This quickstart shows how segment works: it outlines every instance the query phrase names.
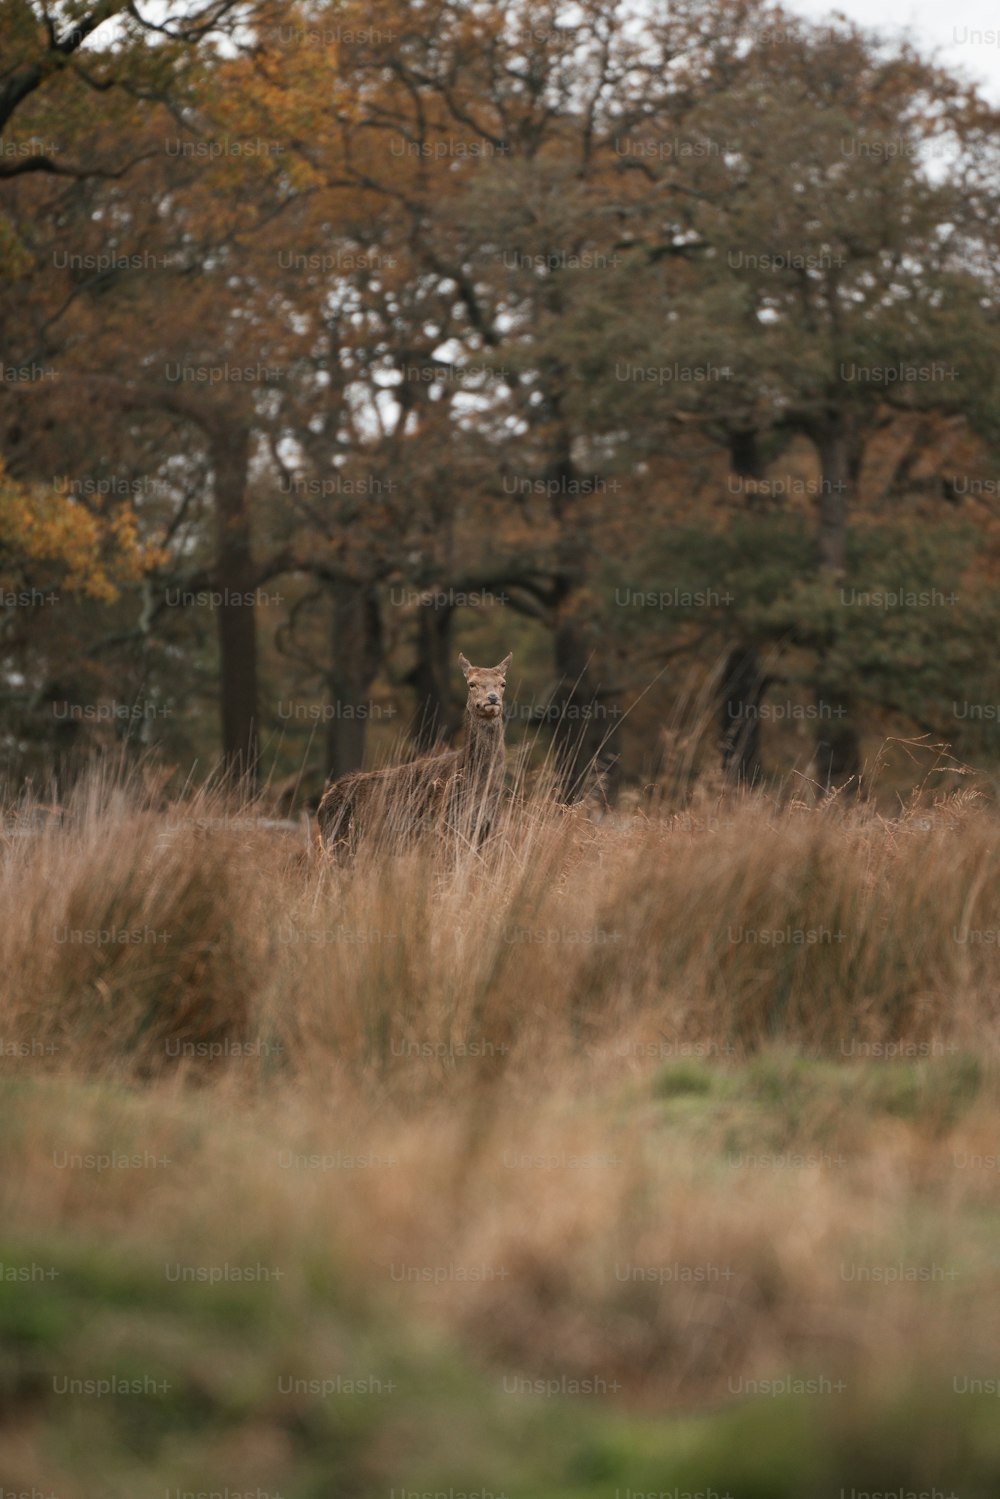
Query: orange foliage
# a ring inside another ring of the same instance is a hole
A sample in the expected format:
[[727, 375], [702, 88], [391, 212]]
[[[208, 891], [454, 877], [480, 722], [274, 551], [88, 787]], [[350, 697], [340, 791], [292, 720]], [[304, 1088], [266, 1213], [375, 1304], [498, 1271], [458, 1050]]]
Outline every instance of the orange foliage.
[[165, 553], [155, 544], [145, 544], [139, 539], [137, 517], [130, 506], [121, 506], [108, 516], [96, 514], [74, 498], [41, 488], [28, 489], [7, 478], [0, 459], [0, 577], [29, 573], [33, 566], [55, 567], [65, 588], [105, 602], [115, 602], [122, 584], [136, 581], [162, 561]]

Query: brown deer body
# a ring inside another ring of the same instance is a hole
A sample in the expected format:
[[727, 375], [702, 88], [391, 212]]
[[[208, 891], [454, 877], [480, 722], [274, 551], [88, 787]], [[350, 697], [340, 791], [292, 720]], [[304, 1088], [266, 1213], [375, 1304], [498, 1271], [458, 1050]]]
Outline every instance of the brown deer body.
[[459, 659], [468, 687], [463, 748], [429, 755], [396, 767], [346, 775], [326, 789], [317, 812], [323, 845], [353, 851], [362, 837], [377, 831], [389, 844], [407, 841], [420, 831], [436, 829], [475, 847], [484, 841], [495, 824], [501, 801], [505, 770], [505, 725], [503, 704], [506, 672], [511, 660], [510, 654], [494, 668], [474, 667], [461, 654]]

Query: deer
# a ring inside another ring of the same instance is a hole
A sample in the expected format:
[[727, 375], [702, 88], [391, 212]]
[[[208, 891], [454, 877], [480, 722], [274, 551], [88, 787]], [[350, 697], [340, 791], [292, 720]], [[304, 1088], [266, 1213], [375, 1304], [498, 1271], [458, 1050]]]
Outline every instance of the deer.
[[317, 810], [321, 842], [327, 850], [355, 853], [361, 840], [377, 831], [391, 844], [407, 843], [430, 829], [453, 836], [466, 845], [479, 849], [495, 828], [502, 798], [506, 765], [504, 698], [507, 671], [512, 659], [511, 652], [495, 667], [476, 667], [461, 653], [458, 658], [468, 689], [465, 717], [465, 737], [461, 748], [426, 755], [400, 765], [367, 772], [352, 772], [327, 786]]

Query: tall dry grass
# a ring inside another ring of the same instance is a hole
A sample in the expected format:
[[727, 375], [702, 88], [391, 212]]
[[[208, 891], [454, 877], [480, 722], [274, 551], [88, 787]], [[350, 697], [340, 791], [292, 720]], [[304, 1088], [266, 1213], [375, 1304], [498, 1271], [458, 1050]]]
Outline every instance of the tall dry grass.
[[999, 817], [966, 796], [888, 820], [871, 812], [769, 805], [746, 797], [705, 813], [592, 821], [586, 812], [538, 797], [510, 801], [498, 832], [481, 852], [432, 837], [399, 854], [369, 844], [352, 863], [326, 858], [303, 830], [265, 824], [252, 808], [228, 806], [220, 793], [199, 792], [164, 812], [151, 806], [140, 785], [94, 779], [71, 796], [61, 818], [40, 823], [30, 806], [8, 814], [0, 879], [0, 956], [4, 1034], [13, 1042], [53, 1043], [55, 1062], [93, 1075], [146, 1076], [220, 1059], [219, 1044], [259, 1047], [266, 1077], [278, 1066], [290, 1075], [376, 1076], [398, 1088], [426, 1074], [424, 1052], [408, 1067], [414, 1047], [491, 1051], [519, 1067], [556, 1061], [630, 1038], [730, 1046], [739, 1057], [771, 1041], [837, 1057], [848, 1042], [956, 1040], [965, 1047], [996, 1039], [999, 1007], [995, 963], [1000, 917]]
[[[350, 864], [324, 857], [313, 842], [205, 791], [158, 811], [137, 785], [92, 779], [44, 826], [26, 806], [8, 815], [0, 887], [0, 1017], [6, 1070], [35, 1081], [7, 1191], [40, 1233], [71, 1223], [80, 1234], [236, 1258], [248, 1235], [279, 1253], [332, 1257], [357, 1297], [444, 1324], [486, 1368], [616, 1379], [632, 1400], [685, 1402], [733, 1398], [733, 1381], [807, 1368], [860, 1380], [911, 1366], [987, 1368], [999, 1343], [987, 1236], [971, 1229], [996, 1209], [995, 1172], [953, 1164], [990, 1158], [1000, 1113], [997, 1069], [1000, 819], [966, 796], [887, 820], [863, 809], [782, 807], [744, 798], [697, 814], [599, 821], [541, 799], [511, 800], [498, 833], [481, 852], [432, 839], [398, 855], [370, 845]], [[52, 1150], [99, 1151], [115, 1141], [186, 1163], [137, 1218], [129, 1173], [70, 1180], [47, 1165]], [[959, 1267], [950, 1280], [893, 1285], [844, 1276], [843, 1265], [900, 1262]], [[457, 1266], [501, 1267], [505, 1274], [399, 1284], [392, 1268]]]

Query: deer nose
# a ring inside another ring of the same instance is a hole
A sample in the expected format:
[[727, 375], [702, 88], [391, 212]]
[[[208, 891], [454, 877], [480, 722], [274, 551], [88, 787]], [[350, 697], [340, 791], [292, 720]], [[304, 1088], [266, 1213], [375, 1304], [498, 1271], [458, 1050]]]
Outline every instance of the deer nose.
[[498, 694], [495, 692], [490, 692], [487, 697], [487, 703], [493, 705], [498, 704], [500, 700]]

